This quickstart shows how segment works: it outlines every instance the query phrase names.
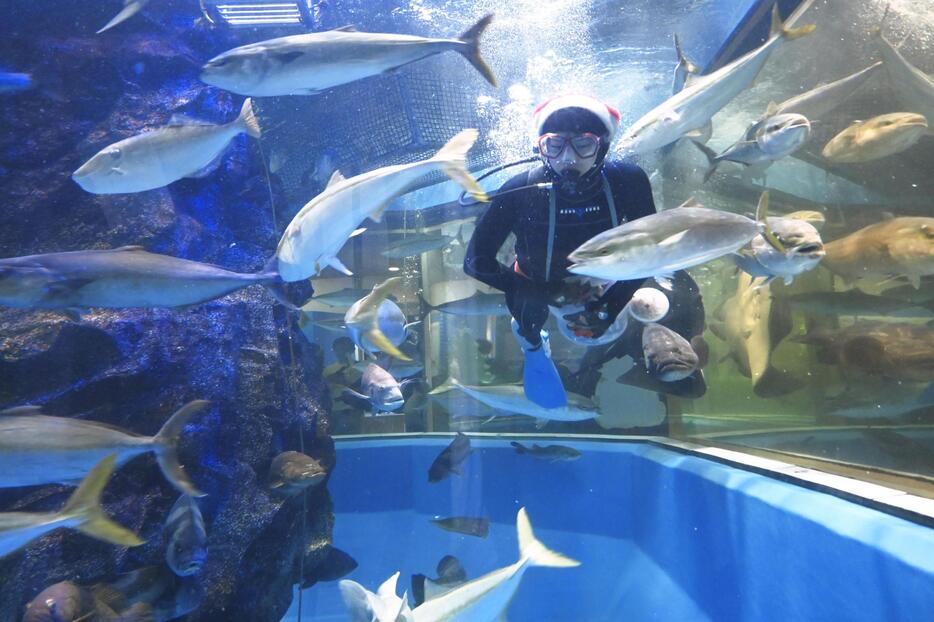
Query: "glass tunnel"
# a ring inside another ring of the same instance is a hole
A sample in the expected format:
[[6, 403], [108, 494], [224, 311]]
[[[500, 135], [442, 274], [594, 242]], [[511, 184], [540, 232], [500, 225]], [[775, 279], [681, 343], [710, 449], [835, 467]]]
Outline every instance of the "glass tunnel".
[[103, 0], [91, 3], [10, 0], [0, 39], [0, 622], [158, 621], [321, 622], [915, 621], [934, 609], [934, 73], [934, 4], [904, 0], [412, 0]]

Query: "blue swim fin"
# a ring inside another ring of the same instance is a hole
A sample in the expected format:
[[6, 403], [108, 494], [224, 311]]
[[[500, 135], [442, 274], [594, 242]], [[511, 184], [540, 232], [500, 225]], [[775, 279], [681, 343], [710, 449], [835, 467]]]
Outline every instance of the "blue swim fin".
[[523, 384], [525, 395], [532, 402], [544, 408], [559, 408], [567, 405], [567, 395], [559, 374], [551, 358], [550, 351], [549, 337], [547, 331], [542, 331], [542, 342], [538, 348], [532, 348], [528, 342], [517, 334], [518, 324], [513, 319], [513, 331], [519, 341], [524, 353], [524, 361]]

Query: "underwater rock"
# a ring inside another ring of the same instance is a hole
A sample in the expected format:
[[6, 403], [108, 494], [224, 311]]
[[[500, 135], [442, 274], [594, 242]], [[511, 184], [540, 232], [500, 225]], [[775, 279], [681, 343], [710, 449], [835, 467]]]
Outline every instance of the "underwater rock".
[[[320, 350], [304, 338], [293, 318], [264, 291], [243, 291], [187, 309], [93, 309], [76, 324], [60, 313], [0, 307], [0, 408], [29, 404], [41, 405], [47, 414], [97, 421], [147, 435], [154, 434], [169, 413], [191, 399], [208, 399], [212, 405], [183, 430], [178, 456], [190, 477], [207, 496], [199, 500], [207, 531], [209, 554], [194, 586], [200, 606], [184, 619], [199, 622], [227, 620], [278, 621], [290, 605], [295, 584], [312, 574], [328, 575], [322, 564], [330, 551], [333, 515], [326, 486], [290, 498], [268, 491], [266, 476], [271, 459], [285, 450], [303, 451], [330, 472], [335, 462]], [[273, 253], [284, 216], [272, 214], [270, 200], [283, 207], [282, 187], [268, 184], [257, 148], [238, 136], [225, 152], [219, 168], [203, 179], [183, 179], [165, 188], [129, 195], [97, 196], [85, 192], [69, 178], [73, 170], [104, 145], [164, 124], [175, 113], [218, 123], [235, 117], [242, 99], [206, 86], [196, 79], [202, 61], [237, 44], [235, 32], [191, 29], [198, 12], [190, 3], [170, 0], [151, 6], [110, 34], [93, 35], [115, 7], [60, 4], [54, 10], [24, 3], [8, 18], [8, 34], [0, 43], [0, 58], [35, 75], [38, 87], [8, 100], [0, 110], [0, 191], [0, 257], [141, 244], [150, 251], [211, 263], [242, 272], [258, 272]], [[65, 580], [77, 584], [114, 583], [122, 573], [164, 563], [165, 539], [161, 529], [177, 494], [163, 478], [151, 454], [121, 465], [102, 493], [106, 514], [147, 541], [140, 548], [124, 549], [59, 529], [0, 561], [0, 620], [21, 620], [26, 604], [45, 588]], [[0, 490], [0, 511], [52, 511], [60, 508], [74, 487], [50, 485]]]

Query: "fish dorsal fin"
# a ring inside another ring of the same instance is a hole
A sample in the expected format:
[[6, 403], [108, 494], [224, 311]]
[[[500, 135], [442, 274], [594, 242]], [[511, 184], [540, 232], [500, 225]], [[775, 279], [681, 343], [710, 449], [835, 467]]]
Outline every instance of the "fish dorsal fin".
[[140, 245], [129, 245], [120, 247], [116, 248], [110, 250], [116, 252], [132, 252], [145, 251], [144, 247]]
[[335, 28], [330, 31], [332, 32], [358, 32], [355, 26], [350, 24]]
[[343, 175], [340, 170], [335, 170], [332, 174], [326, 186], [326, 189], [341, 182], [345, 181], [346, 178]]
[[678, 207], [690, 208], [697, 207], [702, 207], [702, 205], [696, 198], [692, 196]]
[[166, 125], [172, 127], [183, 126], [209, 126], [214, 124], [204, 120], [195, 118], [184, 114], [173, 114]]
[[771, 100], [766, 108], [765, 117], [770, 117], [777, 114], [779, 108], [777, 103]]

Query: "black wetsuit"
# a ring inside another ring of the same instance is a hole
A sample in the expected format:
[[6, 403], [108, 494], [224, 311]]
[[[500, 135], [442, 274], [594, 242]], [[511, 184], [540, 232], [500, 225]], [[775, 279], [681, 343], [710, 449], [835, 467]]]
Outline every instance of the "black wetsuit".
[[[549, 267], [550, 192], [549, 188], [525, 187], [553, 180], [544, 166], [516, 175], [500, 188], [487, 211], [480, 218], [467, 250], [463, 268], [467, 274], [505, 293], [510, 312], [519, 324], [519, 333], [532, 344], [540, 342], [539, 333], [548, 316], [548, 302], [559, 293], [564, 279], [569, 276], [567, 255], [590, 238], [614, 226], [603, 181], [608, 185], [616, 213], [616, 223], [621, 224], [656, 212], [649, 181], [644, 171], [633, 163], [605, 162], [601, 173], [589, 175], [587, 182], [578, 184], [573, 194], [564, 191], [555, 183], [555, 222]], [[616, 282], [598, 303], [606, 306], [608, 317], [615, 318], [644, 280]], [[516, 266], [505, 266], [497, 261], [496, 256], [509, 233], [516, 233]]]

